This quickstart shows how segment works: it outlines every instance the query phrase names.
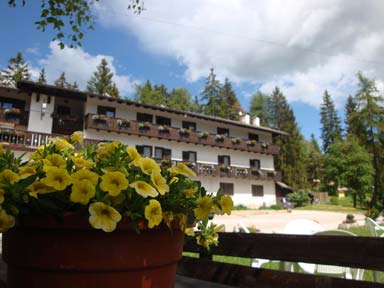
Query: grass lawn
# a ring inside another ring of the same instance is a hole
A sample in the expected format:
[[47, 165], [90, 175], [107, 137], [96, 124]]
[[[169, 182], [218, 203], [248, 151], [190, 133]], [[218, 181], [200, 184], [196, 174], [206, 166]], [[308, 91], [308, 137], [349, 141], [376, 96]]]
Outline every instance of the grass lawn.
[[364, 212], [364, 210], [358, 209], [351, 207], [347, 207], [339, 205], [323, 204], [317, 204], [313, 205], [309, 205], [301, 207], [293, 208], [296, 210], [311, 210], [322, 211], [341, 212], [353, 212], [351, 213], [360, 212]]

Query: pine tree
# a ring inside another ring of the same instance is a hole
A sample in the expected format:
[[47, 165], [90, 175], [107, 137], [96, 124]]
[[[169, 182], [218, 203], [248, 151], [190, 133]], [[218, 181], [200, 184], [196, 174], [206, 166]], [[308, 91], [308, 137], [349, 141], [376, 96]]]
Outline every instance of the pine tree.
[[68, 87], [70, 89], [74, 90], [78, 90], [78, 85], [76, 81], [74, 81], [73, 84], [69, 84]]
[[46, 84], [47, 83], [46, 78], [46, 73], [44, 68], [42, 69], [41, 70], [39, 74], [38, 83], [42, 84]]
[[200, 104], [198, 96], [195, 96], [194, 99], [193, 104], [193, 108], [192, 112], [193, 112], [201, 114], [202, 112], [202, 106]]
[[219, 98], [219, 92], [221, 88], [220, 82], [216, 79], [216, 75], [214, 74], [214, 70], [215, 69], [211, 68], [210, 73], [206, 80], [205, 88], [201, 94], [202, 95], [201, 100], [205, 102], [203, 105], [203, 108], [204, 114], [214, 116], [218, 116], [219, 111], [222, 107], [218, 106]]
[[311, 138], [308, 144], [308, 155], [306, 167], [307, 171], [307, 178], [310, 182], [310, 184], [313, 188], [317, 188], [320, 179], [322, 174], [322, 156], [319, 144], [315, 138], [314, 134], [311, 134]]
[[273, 127], [277, 129], [288, 133], [288, 136], [281, 136], [275, 140], [276, 144], [280, 146], [280, 153], [275, 159], [275, 166], [278, 171], [281, 171], [283, 181], [295, 189], [307, 187], [306, 170], [307, 156], [303, 138], [298, 127], [293, 111], [290, 107], [285, 97], [281, 92], [277, 86], [270, 97], [269, 108], [269, 118]]
[[22, 56], [22, 52], [18, 52], [15, 57], [9, 59], [7, 68], [0, 71], [0, 75], [1, 83], [2, 84], [10, 86], [16, 86], [17, 82], [21, 80], [29, 80], [31, 76], [29, 72], [28, 66], [25, 62]]
[[153, 90], [159, 93], [161, 96], [164, 102], [162, 103], [166, 106], [170, 108], [168, 104], [171, 98], [171, 93], [168, 92], [167, 87], [163, 84], [159, 85], [154, 85], [154, 86]]
[[59, 77], [59, 78], [54, 81], [54, 85], [59, 88], [69, 88], [69, 85], [71, 85], [67, 82], [65, 72], [62, 72]]
[[373, 165], [375, 173], [374, 178], [374, 189], [369, 206], [371, 209], [377, 205], [378, 200], [384, 201], [384, 184], [381, 178], [383, 175], [383, 168], [384, 163], [383, 148], [379, 140], [383, 137], [384, 117], [384, 99], [378, 92], [375, 81], [367, 78], [360, 73], [358, 73], [359, 89], [355, 97], [357, 106], [356, 107], [356, 112], [353, 112], [350, 116], [351, 123], [360, 123], [365, 130], [357, 131], [356, 136], [360, 144], [365, 146], [368, 151], [373, 155]]
[[251, 98], [250, 111], [251, 116], [260, 118], [260, 124], [263, 126], [269, 126], [269, 115], [268, 113], [269, 109], [268, 107], [269, 99], [268, 95], [263, 94], [261, 91], [257, 91]]
[[321, 138], [324, 144], [322, 145], [324, 153], [326, 153], [330, 145], [342, 139], [342, 132], [341, 127], [340, 120], [335, 109], [335, 106], [333, 102], [329, 93], [325, 90], [323, 97], [323, 102], [321, 106], [321, 121], [322, 127], [321, 134]]
[[103, 58], [100, 63], [97, 67], [97, 71], [94, 72], [91, 78], [88, 82], [87, 87], [87, 91], [93, 93], [104, 95], [108, 95], [115, 98], [119, 98], [119, 92], [117, 87], [113, 81], [113, 74], [108, 66], [107, 59]]
[[188, 90], [184, 88], [177, 88], [173, 89], [170, 95], [170, 98], [168, 102], [168, 107], [172, 109], [184, 111], [193, 111], [194, 107], [193, 108], [194, 104], [192, 101], [192, 97]]
[[220, 110], [218, 110], [217, 116], [228, 119], [237, 121], [241, 118], [239, 113], [243, 111], [235, 93], [232, 88], [231, 82], [226, 77], [224, 84], [219, 91], [218, 99], [217, 104], [219, 108], [220, 106]]
[[144, 85], [145, 86], [137, 85], [136, 86], [135, 101], [146, 104], [158, 106], [166, 104], [163, 96], [160, 92], [153, 89], [151, 83], [148, 79]]

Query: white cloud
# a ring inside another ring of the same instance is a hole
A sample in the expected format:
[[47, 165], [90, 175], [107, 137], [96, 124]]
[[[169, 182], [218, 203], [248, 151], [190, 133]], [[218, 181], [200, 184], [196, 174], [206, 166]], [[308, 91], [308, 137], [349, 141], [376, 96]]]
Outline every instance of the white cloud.
[[[48, 83], [53, 83], [59, 76], [64, 71], [68, 82], [72, 83], [76, 81], [81, 89], [85, 89], [88, 81], [99, 64], [102, 58], [106, 58], [109, 64], [109, 66], [114, 74], [113, 80], [119, 88], [121, 96], [127, 96], [134, 91], [134, 85], [137, 81], [133, 80], [131, 76], [117, 74], [115, 66], [115, 61], [113, 57], [108, 55], [92, 55], [86, 52], [81, 48], [70, 48], [66, 47], [62, 50], [54, 41], [49, 44], [50, 52], [48, 55], [38, 61], [40, 67], [45, 69]], [[37, 69], [32, 66], [33, 71]]]
[[127, 5], [125, 0], [112, 0], [99, 3], [97, 7], [99, 19], [106, 25], [122, 27], [136, 36], [144, 48], [152, 53], [174, 58], [186, 67], [185, 76], [189, 81], [195, 81], [207, 75], [210, 67], [214, 67], [220, 78], [228, 77], [233, 81], [239, 82], [262, 83], [262, 90], [268, 90], [274, 85], [280, 85], [290, 101], [301, 101], [318, 107], [324, 89], [328, 89], [337, 103], [341, 103], [353, 90], [355, 83], [355, 74], [361, 70], [380, 81], [384, 80], [384, 72], [381, 55], [384, 48], [384, 1], [376, 0], [257, 0], [165, 0], [159, 1], [145, 0], [146, 10], [139, 16], [134, 16], [126, 9]]

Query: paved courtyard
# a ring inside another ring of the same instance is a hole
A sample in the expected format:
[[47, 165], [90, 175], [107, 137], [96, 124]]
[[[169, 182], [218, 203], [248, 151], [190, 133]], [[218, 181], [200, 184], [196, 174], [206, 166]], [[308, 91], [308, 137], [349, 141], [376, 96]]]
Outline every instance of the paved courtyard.
[[[338, 225], [345, 219], [348, 213], [344, 212], [311, 211], [296, 210], [289, 212], [286, 210], [275, 211], [267, 210], [246, 210], [244, 211], [233, 211], [231, 216], [215, 216], [213, 222], [219, 224], [224, 224], [226, 228], [226, 232], [231, 232], [242, 223], [248, 227], [253, 227], [259, 230], [263, 233], [278, 233], [283, 232], [285, 225], [292, 220], [303, 219], [315, 221], [321, 225], [325, 230], [333, 229], [337, 229]], [[365, 216], [361, 213], [353, 213], [358, 224], [363, 225]]]

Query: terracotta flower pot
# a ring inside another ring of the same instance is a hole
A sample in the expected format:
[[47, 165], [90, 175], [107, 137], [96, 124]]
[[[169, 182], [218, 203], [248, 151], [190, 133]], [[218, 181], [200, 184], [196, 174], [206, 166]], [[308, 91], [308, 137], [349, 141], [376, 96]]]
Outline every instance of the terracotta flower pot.
[[174, 287], [174, 283], [177, 263], [180, 259], [183, 247], [183, 233], [179, 230], [174, 230], [172, 234], [167, 228], [143, 229], [137, 234], [130, 223], [122, 221], [114, 232], [108, 233], [91, 228], [86, 219], [79, 221], [79, 217], [65, 217], [64, 223], [59, 224], [52, 220], [40, 219], [25, 222], [3, 234], [3, 257], [8, 266], [7, 282], [9, 288], [23, 287], [36, 288], [84, 287], [101, 288], [120, 288], [124, 287], [141, 288], [157, 287], [161, 288]]

